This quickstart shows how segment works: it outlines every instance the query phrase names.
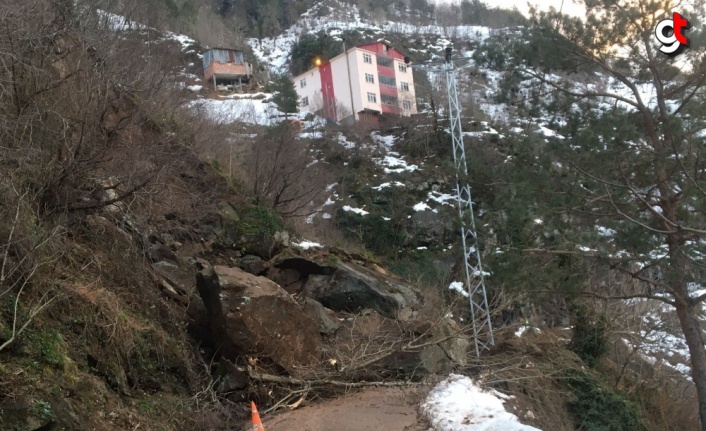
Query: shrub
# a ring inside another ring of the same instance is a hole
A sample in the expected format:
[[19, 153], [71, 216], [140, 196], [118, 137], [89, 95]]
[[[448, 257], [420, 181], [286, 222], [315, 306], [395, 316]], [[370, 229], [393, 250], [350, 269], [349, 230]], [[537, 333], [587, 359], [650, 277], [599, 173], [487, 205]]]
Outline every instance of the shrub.
[[574, 325], [572, 338], [569, 347], [573, 351], [590, 366], [594, 367], [599, 359], [608, 351], [607, 334], [606, 336], [607, 322], [604, 315], [596, 315], [582, 305], [573, 304], [571, 310], [573, 315]]
[[365, 216], [361, 216], [340, 210], [338, 217], [338, 225], [348, 236], [360, 240], [367, 250], [379, 255], [384, 255], [396, 250], [403, 242], [406, 235], [401, 229], [399, 225], [392, 220], [385, 220], [382, 216], [370, 214]]
[[239, 218], [238, 227], [239, 233], [245, 235], [272, 235], [284, 229], [283, 223], [279, 215], [274, 211], [262, 206], [251, 206], [241, 209], [238, 213]]
[[590, 374], [579, 370], [565, 371], [565, 384], [572, 391], [573, 399], [566, 404], [573, 418], [576, 429], [584, 431], [641, 431], [645, 429], [639, 420], [634, 406], [622, 395], [606, 387]]
[[437, 286], [442, 285], [446, 286], [449, 279], [450, 271], [441, 264], [430, 251], [419, 251], [397, 259], [389, 264], [391, 271], [400, 276], [414, 282], [420, 282], [428, 286]]

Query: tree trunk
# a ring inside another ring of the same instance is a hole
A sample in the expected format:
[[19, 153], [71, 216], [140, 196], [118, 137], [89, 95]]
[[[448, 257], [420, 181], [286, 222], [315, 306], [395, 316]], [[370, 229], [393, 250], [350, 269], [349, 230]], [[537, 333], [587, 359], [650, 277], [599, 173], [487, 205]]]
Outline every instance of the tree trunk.
[[692, 370], [692, 377], [696, 387], [699, 406], [699, 413], [702, 431], [706, 431], [706, 349], [704, 345], [700, 324], [695, 312], [694, 306], [684, 302], [681, 298], [677, 298], [676, 305], [677, 312], [680, 322], [690, 354]]

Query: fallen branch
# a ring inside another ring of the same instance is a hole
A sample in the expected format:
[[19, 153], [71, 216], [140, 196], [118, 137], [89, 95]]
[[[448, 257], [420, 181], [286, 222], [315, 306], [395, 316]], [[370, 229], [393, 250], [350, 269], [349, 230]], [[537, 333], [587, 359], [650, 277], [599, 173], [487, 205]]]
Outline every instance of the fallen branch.
[[[403, 346], [399, 346], [399, 344], [395, 343], [391, 346], [368, 359], [356, 362], [354, 365], [348, 366], [342, 366], [339, 371], [343, 372], [345, 371], [349, 372], [365, 368], [393, 355], [402, 352], [417, 352], [425, 347], [433, 345], [438, 345], [443, 342], [457, 337], [470, 328], [466, 327], [462, 327], [448, 335], [419, 344], [414, 344], [428, 335], [431, 328], [425, 331], [420, 335]], [[442, 346], [442, 350], [446, 353], [446, 351]]]
[[12, 331], [10, 338], [0, 345], [0, 352], [1, 352], [16, 340], [34, 320], [36, 316], [55, 301], [59, 296], [54, 296], [50, 298], [46, 299], [48, 294], [46, 293], [42, 296], [37, 307], [31, 310], [23, 325], [19, 329], [17, 326], [19, 321], [18, 312], [21, 293], [27, 283], [23, 284], [23, 285], [15, 299], [14, 306], [14, 312], [13, 316]]
[[[300, 406], [305, 400], [311, 388], [303, 388], [305, 389], [291, 391], [288, 395], [271, 407], [263, 411], [263, 414], [268, 414], [277, 410], [285, 407], [290, 410], [294, 410]], [[299, 394], [300, 396], [298, 400], [291, 404], [285, 404], [291, 399]]]
[[365, 381], [359, 382], [348, 382], [331, 379], [318, 379], [310, 380], [260, 373], [255, 372], [251, 366], [247, 366], [247, 370], [239, 367], [239, 371], [247, 372], [248, 376], [252, 379], [265, 382], [312, 386], [310, 385], [325, 385], [348, 388], [375, 387], [397, 387], [420, 386], [425, 385], [425, 382], [396, 381], [377, 381], [369, 382]]

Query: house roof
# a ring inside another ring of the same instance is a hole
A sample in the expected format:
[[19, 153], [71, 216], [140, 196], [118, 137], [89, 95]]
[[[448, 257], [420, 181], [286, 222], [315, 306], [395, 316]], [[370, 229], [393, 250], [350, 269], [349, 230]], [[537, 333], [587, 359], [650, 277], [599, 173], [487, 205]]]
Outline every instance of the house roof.
[[401, 60], [404, 60], [405, 56], [403, 53], [391, 45], [385, 42], [381, 41], [374, 42], [360, 45], [359, 44], [356, 48], [362, 49], [374, 52], [379, 55], [380, 54], [387, 54], [388, 57], [390, 57]]

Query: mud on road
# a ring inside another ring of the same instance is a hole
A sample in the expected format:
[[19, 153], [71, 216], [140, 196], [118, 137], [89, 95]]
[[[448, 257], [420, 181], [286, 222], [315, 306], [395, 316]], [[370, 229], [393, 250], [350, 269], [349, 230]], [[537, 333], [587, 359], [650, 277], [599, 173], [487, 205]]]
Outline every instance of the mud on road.
[[302, 407], [298, 409], [277, 414], [262, 416], [263, 424], [267, 431], [359, 431], [374, 430], [397, 431], [428, 431], [428, 423], [418, 414], [418, 406], [431, 388], [421, 388], [372, 388], [348, 394], [338, 398]]

